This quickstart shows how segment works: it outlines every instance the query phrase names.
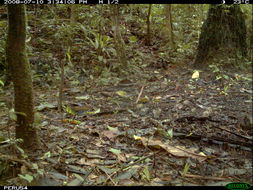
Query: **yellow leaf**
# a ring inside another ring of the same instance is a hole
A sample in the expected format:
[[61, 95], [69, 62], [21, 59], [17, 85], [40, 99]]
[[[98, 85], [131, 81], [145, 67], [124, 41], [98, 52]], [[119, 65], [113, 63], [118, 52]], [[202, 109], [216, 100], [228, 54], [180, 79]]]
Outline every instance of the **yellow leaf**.
[[190, 133], [185, 136], [191, 136], [193, 133], [191, 131]]
[[76, 114], [74, 110], [71, 109], [71, 107], [67, 106], [66, 105], [65, 110], [68, 114], [75, 115]]
[[98, 109], [92, 112], [86, 112], [86, 114], [94, 115], [100, 113], [100, 108], [98, 108]]
[[0, 85], [3, 86], [4, 86], [4, 83], [1, 79], [0, 81]]
[[146, 96], [142, 98], [138, 101], [141, 103], [145, 103], [149, 102], [150, 98], [149, 100], [149, 97]]
[[199, 71], [195, 70], [197, 71], [193, 71], [195, 72], [192, 74], [192, 79], [198, 79], [199, 77]]
[[134, 135], [133, 138], [136, 140], [141, 140], [141, 137], [139, 136]]
[[119, 132], [118, 131], [118, 129], [113, 127], [110, 127], [108, 124], [107, 128], [111, 131], [115, 133]]
[[200, 152], [199, 155], [203, 156], [207, 156], [202, 152]]
[[128, 94], [124, 91], [117, 91], [116, 94], [122, 97], [126, 97], [127, 95]]

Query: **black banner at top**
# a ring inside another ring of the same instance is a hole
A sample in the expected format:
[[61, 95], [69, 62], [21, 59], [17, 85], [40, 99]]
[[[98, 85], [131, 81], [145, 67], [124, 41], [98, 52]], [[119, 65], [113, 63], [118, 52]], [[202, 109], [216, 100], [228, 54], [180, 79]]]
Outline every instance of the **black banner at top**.
[[252, 4], [252, 0], [3, 0], [4, 4], [85, 4], [112, 4]]

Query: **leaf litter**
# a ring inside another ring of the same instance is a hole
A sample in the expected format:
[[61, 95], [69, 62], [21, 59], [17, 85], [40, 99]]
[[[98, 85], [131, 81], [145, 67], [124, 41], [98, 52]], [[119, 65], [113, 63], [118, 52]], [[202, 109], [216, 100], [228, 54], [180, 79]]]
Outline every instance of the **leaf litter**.
[[[235, 84], [230, 86], [230, 92], [220, 93], [225, 89], [210, 78], [202, 79], [202, 72], [194, 71], [179, 78], [176, 73], [184, 72], [178, 68], [168, 75], [161, 72], [147, 69], [142, 75], [147, 76], [140, 81], [135, 75], [131, 81], [122, 82], [112, 86], [95, 86], [84, 93], [77, 85], [65, 90], [67, 97], [63, 104], [67, 105], [63, 114], [57, 114], [55, 100], [48, 94], [56, 94], [57, 90], [52, 89], [43, 96], [43, 103], [37, 106], [37, 111], [43, 114], [42, 122], [48, 122], [42, 126], [39, 133], [44, 145], [41, 151], [42, 156], [37, 164], [46, 171], [45, 175], [38, 181], [36, 185], [66, 185], [70, 186], [91, 185], [206, 185], [218, 183], [222, 181], [243, 181], [252, 183], [252, 136], [252, 131], [241, 128], [242, 117], [239, 113], [243, 112], [247, 115], [252, 114], [250, 102], [252, 93], [250, 81], [246, 80], [242, 83]], [[28, 174], [21, 177], [28, 180], [32, 180]]]

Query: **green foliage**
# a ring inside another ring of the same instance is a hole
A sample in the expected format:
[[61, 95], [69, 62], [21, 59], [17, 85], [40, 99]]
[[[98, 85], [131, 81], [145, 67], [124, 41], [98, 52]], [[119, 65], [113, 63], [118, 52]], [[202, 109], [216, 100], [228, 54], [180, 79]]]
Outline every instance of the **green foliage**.
[[130, 35], [129, 40], [131, 43], [136, 43], [138, 39], [137, 38], [136, 36], [131, 36]]
[[107, 58], [109, 58], [113, 55], [116, 55], [116, 52], [112, 44], [112, 38], [108, 37], [110, 36], [100, 34], [100, 33], [91, 32], [92, 36], [91, 38], [87, 36], [87, 38], [90, 43], [89, 45], [93, 48], [91, 49], [96, 51], [91, 51], [92, 54], [94, 58], [97, 57], [97, 61], [103, 64], [106, 64], [107, 62]]
[[216, 80], [224, 79], [225, 80], [233, 80], [226, 74], [225, 73], [222, 69], [221, 65], [219, 64], [212, 64], [210, 65], [209, 66], [209, 67], [211, 70], [216, 76]]
[[142, 180], [150, 181], [151, 177], [151, 175], [149, 171], [149, 167], [147, 166], [145, 166], [142, 171], [141, 176]]
[[182, 174], [183, 176], [187, 174], [189, 170], [190, 166], [188, 163], [186, 163], [183, 170]]
[[71, 115], [76, 115], [76, 112], [75, 111], [71, 109], [72, 108], [68, 106], [64, 106], [64, 108], [65, 112]]
[[167, 136], [172, 139], [173, 137], [173, 129], [169, 129], [167, 132]]
[[109, 151], [116, 155], [117, 155], [121, 154], [121, 150], [116, 149], [112, 148], [109, 150]]
[[18, 174], [19, 177], [24, 180], [30, 185], [34, 185], [35, 182], [36, 184], [35, 180], [44, 175], [44, 169], [40, 168], [39, 167], [36, 163], [32, 163], [32, 167], [28, 169], [31, 169], [22, 174]]
[[4, 82], [0, 79], [0, 87], [3, 87], [4, 86]]
[[9, 118], [14, 121], [17, 121], [17, 115], [14, 110], [14, 108], [13, 108], [9, 110]]
[[[103, 75], [108, 72], [116, 72], [121, 69], [118, 66], [118, 60], [113, 40], [114, 34], [110, 6], [104, 6], [98, 5], [86, 6], [76, 5], [76, 18], [75, 22], [70, 22], [70, 8], [66, 5], [57, 5], [53, 7], [43, 9], [38, 9], [39, 19], [33, 17], [34, 13], [32, 10], [28, 12], [30, 26], [28, 36], [31, 40], [28, 44], [30, 56], [42, 55], [41, 57], [46, 57], [48, 61], [41, 61], [41, 58], [35, 63], [34, 82], [45, 80], [54, 81], [53, 78], [61, 78], [55, 70], [59, 69], [58, 60], [54, 61], [56, 57], [63, 57], [68, 47], [72, 47], [67, 54], [71, 56], [71, 64], [68, 58], [68, 62], [65, 66], [66, 72], [66, 78], [73, 80], [83, 73], [81, 69], [84, 69], [86, 75], [91, 76]], [[167, 37], [164, 32], [166, 27], [165, 22], [164, 5], [152, 4], [151, 23], [151, 31], [152, 41], [154, 48], [158, 48], [158, 51], [164, 53], [158, 56], [167, 63], [185, 62], [185, 59], [193, 59], [195, 55], [201, 28], [209, 6], [207, 5], [172, 5], [172, 19], [174, 39], [176, 45], [175, 49], [164, 45]], [[146, 34], [146, 24], [148, 5], [140, 5], [135, 4], [131, 5], [120, 5], [120, 25], [122, 37], [126, 44], [126, 50], [129, 63], [129, 70], [124, 70], [124, 74], [141, 72], [140, 67], [148, 64], [142, 51], [143, 42]], [[242, 6], [249, 32], [252, 30], [250, 26], [250, 18], [251, 10], [249, 6]], [[1, 45], [4, 41], [0, 36], [0, 66], [1, 68], [1, 50], [4, 54], [4, 49], [1, 49], [5, 44]], [[108, 79], [102, 76], [103, 83], [108, 84]], [[43, 68], [43, 72], [37, 72], [39, 67]], [[6, 31], [6, 28], [0, 28], [0, 34], [2, 30]], [[75, 80], [74, 84], [79, 84], [79, 81]], [[35, 30], [39, 26], [39, 30]]]
[[[252, 11], [252, 7], [249, 5], [243, 4], [239, 6], [241, 7], [243, 14], [243, 18], [245, 19], [245, 23], [247, 28], [247, 34], [251, 34], [253, 33], [252, 20], [253, 19], [252, 16], [253, 15]], [[250, 35], [247, 35], [247, 44], [250, 44]]]
[[18, 174], [19, 177], [27, 181], [29, 182], [27, 183], [31, 183], [33, 180], [34, 179], [32, 175], [26, 174], [24, 175]]

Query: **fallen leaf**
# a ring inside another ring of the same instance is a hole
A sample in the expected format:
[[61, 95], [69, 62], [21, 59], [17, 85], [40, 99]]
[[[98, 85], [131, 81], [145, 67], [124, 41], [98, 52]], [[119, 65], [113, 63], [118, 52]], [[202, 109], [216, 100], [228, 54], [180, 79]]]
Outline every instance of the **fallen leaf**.
[[76, 115], [76, 113], [71, 107], [67, 106], [64, 108], [65, 112], [66, 112], [71, 115]]
[[174, 146], [172, 146], [168, 144], [161, 142], [163, 141], [150, 139], [143, 137], [141, 137], [142, 144], [145, 146], [149, 146], [160, 149], [161, 148], [165, 150], [169, 153], [173, 155], [173, 156], [180, 157], [189, 157], [197, 159], [201, 161], [205, 160], [207, 158], [206, 156], [197, 154], [186, 149], [182, 147]]
[[81, 158], [77, 163], [81, 165], [94, 166], [101, 164], [101, 160], [99, 159], [89, 159]]
[[192, 79], [198, 79], [199, 77], [199, 71], [195, 70], [197, 71], [193, 71], [195, 72], [192, 74]]
[[136, 185], [136, 182], [130, 179], [122, 179], [118, 181], [118, 184], [122, 186], [132, 186]]
[[34, 178], [32, 178], [34, 177], [28, 174], [23, 175], [19, 174], [18, 175], [19, 177], [23, 179], [24, 179], [30, 183], [32, 182]]
[[100, 113], [100, 108], [98, 108], [98, 109], [92, 112], [86, 112], [86, 114], [92, 115], [96, 115], [94, 114]]
[[52, 109], [58, 107], [54, 104], [50, 103], [44, 103], [40, 104], [37, 108], [38, 111], [41, 111], [45, 109]]
[[137, 173], [139, 166], [133, 166], [132, 168], [127, 171], [120, 174], [114, 179], [117, 181], [125, 179], [123, 180], [127, 179], [130, 179], [133, 175]]
[[82, 182], [79, 178], [75, 178], [77, 179], [74, 179], [67, 184], [67, 186], [80, 186], [81, 185], [83, 181]]
[[75, 99], [80, 100], [88, 100], [90, 98], [89, 95], [85, 95], [87, 96], [79, 96], [75, 97]]
[[144, 96], [146, 97], [140, 98], [139, 103], [146, 103], [150, 101], [150, 100], [148, 96]]
[[115, 132], [107, 130], [108, 131], [104, 131], [103, 130], [102, 135], [110, 139], [114, 139], [117, 135]]
[[119, 132], [117, 128], [111, 127], [108, 125], [107, 128], [111, 131], [116, 133]]
[[143, 180], [145, 180], [150, 181], [150, 177], [151, 178], [148, 166], [145, 166], [141, 174], [142, 181]]
[[72, 135], [71, 134], [70, 139], [73, 140], [79, 141], [79, 136], [77, 135]]
[[116, 149], [112, 148], [109, 150], [109, 151], [116, 155], [117, 155], [121, 154], [121, 150]]
[[65, 123], [69, 123], [72, 124], [77, 125], [81, 123], [81, 121], [70, 119], [63, 119], [64, 124]]
[[107, 174], [109, 174], [109, 175], [113, 173], [118, 169], [116, 168], [110, 168], [103, 166], [97, 166], [97, 168], [98, 168]]
[[122, 97], [126, 97], [127, 95], [128, 94], [124, 91], [117, 91], [116, 94]]

